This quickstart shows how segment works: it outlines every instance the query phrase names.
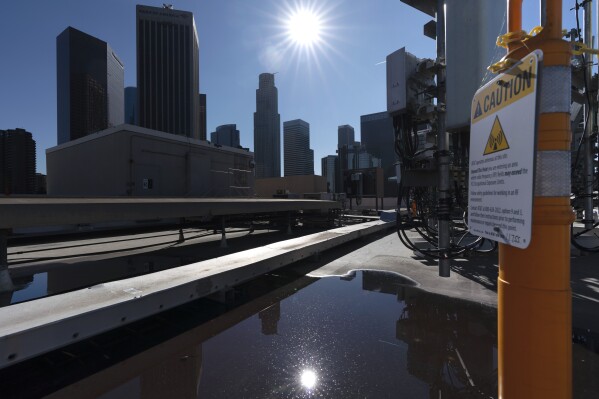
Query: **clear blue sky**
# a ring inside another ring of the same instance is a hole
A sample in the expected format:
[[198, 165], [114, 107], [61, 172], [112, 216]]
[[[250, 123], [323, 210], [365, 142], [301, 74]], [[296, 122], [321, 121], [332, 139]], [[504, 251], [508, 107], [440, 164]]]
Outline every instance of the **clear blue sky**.
[[[260, 72], [277, 72], [276, 83], [279, 90], [279, 110], [282, 121], [300, 118], [310, 123], [311, 146], [315, 155], [315, 173], [320, 173], [320, 158], [336, 151], [337, 125], [352, 124], [359, 140], [360, 115], [382, 111], [386, 109], [385, 78], [385, 64], [377, 65], [390, 53], [404, 46], [416, 56], [435, 58], [435, 42], [422, 35], [422, 25], [432, 19], [396, 0], [322, 0], [318, 1], [246, 0], [180, 0], [173, 3], [175, 8], [194, 12], [200, 43], [200, 91], [208, 96], [208, 132], [220, 124], [236, 123], [241, 133], [241, 144], [253, 150], [253, 117], [258, 76]], [[22, 127], [32, 132], [37, 143], [37, 159], [38, 171], [45, 173], [45, 149], [56, 145], [56, 36], [69, 25], [108, 42], [125, 64], [125, 86], [136, 86], [135, 43], [135, 1], [131, 0], [37, 0], [3, 1], [0, 19], [0, 129]], [[311, 55], [285, 50], [286, 32], [284, 25], [288, 12], [299, 6], [311, 7], [320, 11], [323, 22], [323, 44]], [[526, 0], [524, 4], [524, 28], [529, 29], [538, 25], [538, 1]], [[573, 12], [569, 11], [575, 1], [564, 1], [564, 28], [574, 27]], [[147, 0], [140, 4], [162, 6], [163, 1]]]

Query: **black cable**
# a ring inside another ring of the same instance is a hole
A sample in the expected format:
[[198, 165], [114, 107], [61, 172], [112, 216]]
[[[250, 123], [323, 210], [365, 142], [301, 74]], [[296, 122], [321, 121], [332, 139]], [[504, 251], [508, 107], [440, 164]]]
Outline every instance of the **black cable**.
[[[583, 79], [585, 91], [585, 95], [587, 102], [587, 111], [585, 114], [585, 120], [584, 125], [583, 132], [586, 132], [587, 124], [588, 124], [591, 107], [590, 91], [589, 90], [587, 78], [587, 65], [585, 55], [581, 54], [582, 63], [583, 67]], [[583, 40], [581, 33], [579, 17], [579, 9], [584, 6], [587, 2], [590, 2], [590, 0], [585, 0], [581, 3], [578, 3], [578, 0], [575, 0], [575, 7], [570, 10], [575, 10], [576, 23], [578, 35], [578, 42], [582, 44]], [[572, 174], [575, 171], [578, 163], [580, 151], [585, 138], [585, 134], [583, 133], [580, 140], [578, 144], [574, 163], [572, 167]]]
[[[585, 228], [580, 232], [575, 234], [573, 230], [573, 223], [571, 226], [571, 242], [573, 246], [582, 251], [590, 252], [595, 253], [599, 253], [599, 244], [593, 247], [586, 247], [581, 244], [577, 241], [577, 238], [599, 226], [599, 222], [595, 222], [591, 228]], [[599, 240], [599, 235], [594, 233], [595, 238]]]
[[[575, 159], [571, 171], [572, 178], [574, 181], [575, 173], [579, 161], [581, 148], [586, 136], [585, 134], [589, 120], [589, 116], [592, 111], [590, 93], [587, 76], [587, 70], [588, 66], [584, 54], [581, 54], [583, 69], [583, 79], [585, 91], [585, 95], [587, 102], [587, 110], [584, 123], [583, 133], [577, 146]], [[599, 252], [599, 245], [592, 247], [585, 247], [578, 242], [577, 243], [577, 238], [596, 227], [599, 223], [593, 223], [593, 227], [589, 229], [585, 229], [581, 232], [576, 234], [573, 233], [573, 223], [571, 227], [571, 244], [578, 249], [587, 252]], [[575, 10], [576, 23], [578, 35], [578, 41], [582, 43], [579, 15], [579, 9], [586, 4], [591, 2], [591, 0], [585, 0], [580, 3], [576, 0], [575, 1], [575, 7], [570, 10]], [[587, 195], [574, 192], [575, 200], [581, 198], [587, 197]], [[594, 181], [592, 181], [590, 186], [594, 187]], [[594, 194], [591, 194], [591, 198], [593, 198]]]

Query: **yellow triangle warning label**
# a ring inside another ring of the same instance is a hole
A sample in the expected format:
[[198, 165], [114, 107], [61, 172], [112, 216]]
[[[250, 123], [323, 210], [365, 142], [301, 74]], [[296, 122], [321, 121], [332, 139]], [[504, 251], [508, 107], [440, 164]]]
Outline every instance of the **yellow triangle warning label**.
[[496, 116], [486, 145], [485, 150], [483, 155], [488, 155], [497, 152], [505, 150], [510, 148], [508, 142], [500, 122], [497, 116]]
[[475, 112], [473, 120], [474, 119], [475, 119], [482, 115], [482, 111], [480, 103], [480, 101], [478, 101]]

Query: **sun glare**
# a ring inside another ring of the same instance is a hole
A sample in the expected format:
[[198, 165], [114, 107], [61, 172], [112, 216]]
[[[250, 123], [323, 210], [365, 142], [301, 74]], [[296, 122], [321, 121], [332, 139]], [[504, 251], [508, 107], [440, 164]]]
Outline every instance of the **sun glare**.
[[316, 385], [317, 377], [313, 370], [304, 370], [301, 375], [300, 380], [302, 386], [307, 389], [310, 390]]
[[310, 46], [320, 41], [322, 26], [319, 16], [314, 12], [307, 9], [300, 9], [290, 15], [287, 25], [288, 34], [291, 40], [297, 44], [304, 46]]
[[275, 35], [268, 39], [260, 54], [260, 61], [270, 70], [287, 73], [293, 70], [299, 75], [306, 77], [318, 74], [326, 81], [323, 74], [323, 64], [334, 65], [333, 61], [343, 56], [336, 48], [336, 43], [339, 39], [335, 34], [340, 28], [335, 23], [341, 14], [337, 7], [340, 0], [321, 1], [315, 0], [293, 0], [288, 2], [278, 2], [275, 11], [272, 16], [274, 22], [271, 26]]

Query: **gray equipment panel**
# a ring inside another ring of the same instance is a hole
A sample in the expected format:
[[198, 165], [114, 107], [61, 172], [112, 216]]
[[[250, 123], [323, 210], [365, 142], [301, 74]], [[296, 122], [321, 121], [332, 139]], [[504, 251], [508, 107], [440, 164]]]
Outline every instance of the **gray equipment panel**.
[[470, 108], [472, 99], [477, 89], [483, 85], [483, 78], [486, 82], [495, 76], [486, 69], [491, 63], [499, 60], [505, 53], [505, 49], [496, 46], [496, 37], [506, 32], [506, 2], [495, 0], [446, 0], [446, 59], [447, 93], [446, 101], [447, 105], [446, 124], [448, 130], [459, 130], [470, 125]]

